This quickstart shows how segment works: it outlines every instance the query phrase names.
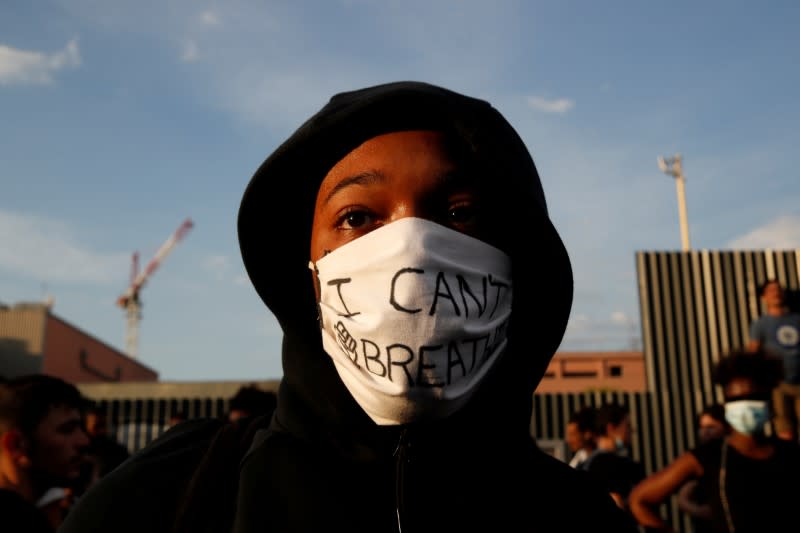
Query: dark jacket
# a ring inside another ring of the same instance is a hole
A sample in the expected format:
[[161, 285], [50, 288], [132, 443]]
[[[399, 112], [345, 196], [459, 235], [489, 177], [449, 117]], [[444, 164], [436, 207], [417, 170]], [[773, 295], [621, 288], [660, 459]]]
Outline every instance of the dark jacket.
[[[629, 524], [608, 495], [581, 472], [539, 450], [530, 434], [532, 394], [562, 338], [572, 302], [572, 274], [567, 253], [549, 219], [539, 176], [525, 145], [509, 124], [490, 104], [423, 83], [399, 82], [337, 95], [268, 158], [252, 178], [240, 206], [238, 229], [242, 256], [253, 286], [284, 329], [282, 352], [284, 373], [274, 416], [244, 429], [204, 422], [178, 426], [98, 484], [72, 512], [62, 533], [145, 531], [168, 532], [177, 518], [176, 531], [233, 531], [240, 533], [299, 531], [395, 532], [456, 531], [629, 531]], [[507, 351], [468, 403], [457, 413], [440, 422], [399, 426], [377, 426], [361, 409], [344, 386], [322, 346], [308, 264], [312, 215], [318, 185], [330, 167], [361, 142], [383, 133], [414, 129], [438, 129], [459, 137], [472, 153], [476, 173], [484, 180], [485, 192], [504, 206], [494, 222], [505, 230], [506, 240], [501, 246], [513, 260], [514, 303]]]

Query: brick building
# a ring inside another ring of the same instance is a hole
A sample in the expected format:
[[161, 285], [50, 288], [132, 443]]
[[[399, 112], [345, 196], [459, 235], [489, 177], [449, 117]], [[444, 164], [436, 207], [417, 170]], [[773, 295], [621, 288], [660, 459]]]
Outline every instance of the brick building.
[[550, 363], [542, 380], [536, 390], [536, 394], [553, 393], [579, 393], [599, 391], [644, 392], [647, 386], [644, 353], [636, 351], [574, 352], [565, 352], [561, 351], [556, 353]]
[[30, 373], [46, 373], [74, 383], [124, 382], [129, 381], [150, 382], [159, 380], [157, 372], [96, 338], [52, 313], [50, 306], [42, 303], [20, 303], [13, 306], [0, 305], [0, 376], [8, 378]]

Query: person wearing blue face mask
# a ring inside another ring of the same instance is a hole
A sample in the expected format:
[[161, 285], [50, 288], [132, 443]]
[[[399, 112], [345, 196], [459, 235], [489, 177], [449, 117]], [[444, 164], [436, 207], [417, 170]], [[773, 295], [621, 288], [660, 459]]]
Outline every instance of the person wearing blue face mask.
[[722, 358], [715, 368], [714, 380], [723, 390], [725, 416], [731, 430], [722, 438], [702, 443], [681, 455], [665, 468], [647, 477], [634, 488], [629, 498], [630, 510], [640, 524], [654, 531], [674, 531], [658, 512], [659, 507], [688, 480], [697, 479], [710, 498], [712, 531], [733, 533], [786, 531], [798, 529], [798, 521], [795, 507], [800, 497], [800, 444], [775, 437], [769, 429], [771, 392], [782, 379], [782, 365], [780, 360], [760, 351], [755, 352], [735, 351]]

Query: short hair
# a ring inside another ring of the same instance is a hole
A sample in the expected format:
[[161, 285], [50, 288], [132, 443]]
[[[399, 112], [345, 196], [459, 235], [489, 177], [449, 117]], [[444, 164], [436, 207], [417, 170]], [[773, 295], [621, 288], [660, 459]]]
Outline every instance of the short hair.
[[745, 350], [735, 350], [722, 357], [717, 364], [714, 370], [713, 376], [715, 383], [723, 387], [727, 386], [731, 381], [737, 378], [747, 378], [752, 380], [754, 384], [766, 390], [771, 390], [779, 384], [783, 376], [783, 365], [782, 360], [766, 353], [762, 348], [754, 352], [749, 352]]
[[64, 406], [84, 411], [88, 405], [88, 401], [74, 385], [56, 377], [43, 374], [32, 374], [11, 379], [0, 384], [0, 434], [15, 428], [28, 437], [32, 437], [37, 427], [47, 416], [51, 408]]
[[725, 409], [724, 404], [718, 403], [713, 403], [708, 405], [701, 410], [697, 417], [698, 424], [700, 423], [700, 419], [704, 416], [709, 416], [713, 419], [722, 423], [725, 424], [727, 423], [725, 417]]
[[763, 296], [766, 289], [769, 285], [773, 284], [777, 284], [783, 290], [783, 286], [777, 278], [767, 278], [758, 288], [758, 296]]
[[615, 401], [611, 401], [603, 404], [597, 409], [595, 420], [595, 430], [598, 435], [607, 435], [607, 427], [610, 423], [615, 426], [620, 424], [629, 414], [629, 410], [625, 405]]
[[596, 428], [595, 427], [596, 409], [591, 406], [585, 406], [572, 413], [568, 420], [568, 423], [574, 423], [580, 432], [590, 431], [594, 432]]
[[229, 401], [229, 411], [234, 410], [240, 410], [252, 415], [270, 414], [276, 406], [276, 395], [274, 392], [261, 389], [254, 385], [242, 386]]

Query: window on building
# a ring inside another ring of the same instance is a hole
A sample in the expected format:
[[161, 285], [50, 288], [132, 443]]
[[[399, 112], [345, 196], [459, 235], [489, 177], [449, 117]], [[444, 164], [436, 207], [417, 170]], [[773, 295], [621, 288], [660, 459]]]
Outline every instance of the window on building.
[[618, 377], [622, 376], [623, 373], [623, 369], [621, 365], [612, 365], [609, 369], [609, 375], [612, 377]]
[[597, 377], [597, 372], [589, 370], [585, 370], [581, 371], [566, 371], [562, 374], [564, 378], [592, 378]]

